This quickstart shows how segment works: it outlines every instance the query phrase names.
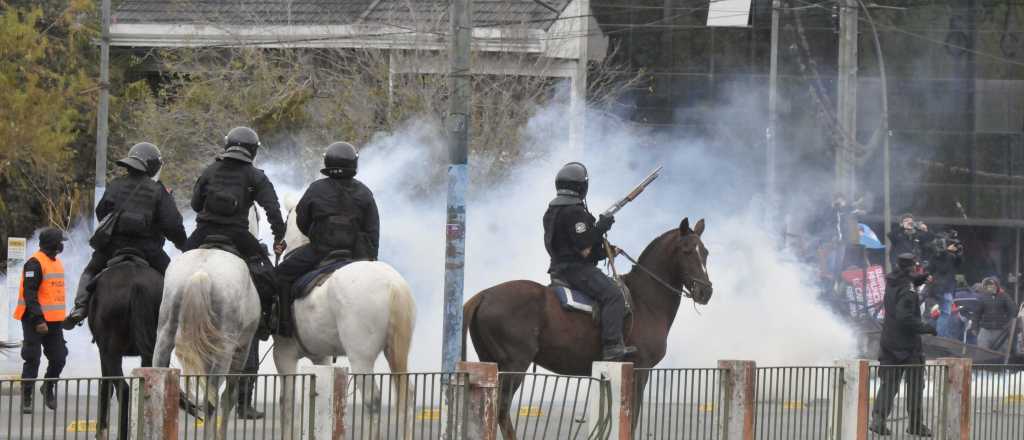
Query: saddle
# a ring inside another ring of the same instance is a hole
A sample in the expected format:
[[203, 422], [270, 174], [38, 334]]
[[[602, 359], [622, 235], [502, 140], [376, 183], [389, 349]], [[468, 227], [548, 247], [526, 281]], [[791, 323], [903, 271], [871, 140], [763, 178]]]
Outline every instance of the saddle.
[[303, 298], [316, 288], [322, 285], [327, 279], [332, 274], [337, 270], [355, 261], [348, 250], [338, 250], [330, 253], [319, 263], [315, 269], [297, 279], [292, 286], [292, 301]]
[[[562, 308], [566, 310], [591, 314], [595, 321], [600, 321], [600, 306], [596, 300], [588, 293], [584, 291], [572, 288], [568, 282], [553, 275], [551, 279], [551, 283], [548, 287], [553, 290]], [[614, 280], [624, 298], [625, 308], [625, 316], [631, 315], [631, 305], [632, 301], [631, 294], [627, 286], [617, 280]]]
[[199, 247], [201, 249], [212, 249], [219, 250], [231, 253], [241, 258], [244, 258], [235, 246], [229, 237], [222, 235], [217, 235], [208, 235]]
[[90, 280], [86, 287], [88, 291], [93, 292], [98, 281], [109, 269], [115, 266], [123, 264], [131, 264], [143, 267], [150, 267], [148, 262], [145, 258], [145, 256], [140, 250], [130, 247], [126, 247], [118, 250], [107, 262], [106, 266]]

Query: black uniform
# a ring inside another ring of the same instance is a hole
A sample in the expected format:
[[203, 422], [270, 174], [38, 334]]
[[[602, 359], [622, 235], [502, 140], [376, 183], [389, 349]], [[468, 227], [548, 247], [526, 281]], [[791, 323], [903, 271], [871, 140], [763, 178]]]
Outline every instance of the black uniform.
[[274, 187], [263, 171], [254, 167], [249, 163], [229, 158], [220, 158], [204, 170], [194, 186], [191, 204], [192, 209], [198, 213], [196, 229], [185, 243], [184, 251], [195, 249], [202, 245], [209, 235], [220, 235], [228, 237], [246, 261], [259, 260], [261, 264], [270, 265], [267, 251], [249, 231], [248, 216], [254, 202], [259, 204], [266, 212], [275, 241], [281, 241], [285, 233], [285, 225], [281, 215], [278, 199]]
[[922, 410], [923, 388], [923, 370], [919, 368], [902, 368], [893, 366], [908, 365], [921, 365], [925, 363], [921, 334], [927, 333], [935, 334], [935, 329], [921, 321], [918, 309], [918, 295], [912, 288], [911, 278], [906, 272], [898, 270], [886, 276], [886, 289], [884, 299], [885, 316], [881, 338], [879, 360], [882, 367], [879, 371], [881, 382], [873, 412], [873, 424], [879, 424], [884, 426], [885, 420], [891, 413], [894, 399], [898, 393], [901, 379], [906, 378], [907, 385], [909, 426], [912, 431], [920, 431], [923, 427]]
[[105, 248], [96, 250], [85, 270], [90, 273], [97, 273], [105, 267], [109, 259], [118, 251], [124, 248], [133, 248], [140, 251], [152, 267], [163, 275], [170, 261], [169, 257], [163, 250], [165, 239], [170, 240], [179, 250], [185, 246], [186, 237], [182, 217], [176, 206], [172, 197], [162, 184], [151, 179], [143, 173], [134, 172], [128, 175], [117, 178], [111, 182], [97, 206], [96, 211], [97, 220], [101, 220], [117, 210], [122, 212], [109, 244]]
[[310, 238], [310, 243], [296, 249], [277, 267], [276, 272], [279, 280], [285, 288], [290, 287], [294, 280], [313, 269], [331, 252], [342, 250], [349, 251], [353, 259], [377, 260], [380, 228], [378, 211], [372, 192], [361, 182], [353, 178], [323, 178], [311, 184], [300, 200], [295, 210], [296, 220], [299, 230]]
[[[58, 378], [64, 367], [68, 352], [62, 331], [61, 322], [46, 322], [43, 317], [43, 313], [38, 298], [38, 291], [42, 281], [42, 268], [36, 258], [32, 257], [23, 265], [24, 295], [26, 308], [21, 320], [24, 340], [22, 345], [21, 354], [24, 361], [22, 373], [22, 378], [27, 379], [37, 378], [40, 365], [40, 358], [44, 353], [48, 362], [45, 378]], [[43, 335], [36, 332], [35, 327], [39, 322], [45, 322], [49, 330], [47, 334]]]
[[[551, 258], [549, 273], [569, 283], [572, 288], [580, 290], [592, 295], [601, 305], [601, 333], [602, 343], [606, 345], [621, 344], [624, 313], [624, 300], [621, 292], [614, 282], [596, 267], [597, 262], [605, 258], [602, 237], [609, 227], [603, 225], [599, 228], [595, 223], [595, 219], [582, 203], [568, 204], [564, 205], [557, 202], [563, 198], [557, 198], [549, 207], [544, 216], [545, 246]], [[589, 255], [584, 258], [583, 253], [586, 248], [590, 250]]]

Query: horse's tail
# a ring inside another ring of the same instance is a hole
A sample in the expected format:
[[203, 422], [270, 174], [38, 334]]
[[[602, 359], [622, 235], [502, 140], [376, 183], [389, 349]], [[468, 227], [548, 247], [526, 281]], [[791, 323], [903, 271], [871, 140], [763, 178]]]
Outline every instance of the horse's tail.
[[403, 281], [390, 281], [389, 286], [390, 299], [389, 304], [389, 320], [385, 345], [384, 354], [394, 378], [392, 382], [397, 399], [399, 411], [399, 420], [405, 421], [409, 410], [410, 398], [409, 377], [405, 374], [408, 370], [408, 359], [415, 320], [415, 307], [410, 289], [407, 283]]
[[[484, 294], [477, 294], [465, 303], [463, 308], [464, 318], [462, 331], [461, 350], [461, 360], [465, 361], [467, 358], [467, 333], [475, 323], [476, 313], [483, 299]], [[478, 351], [482, 348], [474, 339], [474, 345]], [[472, 338], [472, 333], [470, 335]]]
[[184, 373], [200, 375], [206, 374], [218, 357], [228, 346], [229, 339], [214, 323], [212, 304], [212, 280], [207, 272], [199, 271], [192, 275], [186, 283], [179, 312], [180, 326], [175, 342], [175, 351]]
[[132, 335], [135, 345], [141, 356], [152, 358], [157, 337], [157, 323], [159, 319], [159, 310], [162, 292], [162, 278], [158, 284], [150, 285], [146, 282], [154, 278], [159, 278], [154, 271], [150, 273], [143, 273], [143, 279], [136, 280], [132, 283], [129, 299], [129, 311], [130, 309]]

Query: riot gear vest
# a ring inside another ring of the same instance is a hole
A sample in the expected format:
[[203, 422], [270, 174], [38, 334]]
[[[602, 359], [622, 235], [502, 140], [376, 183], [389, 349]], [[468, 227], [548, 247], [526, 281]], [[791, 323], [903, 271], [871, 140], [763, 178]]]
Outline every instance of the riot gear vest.
[[135, 238], [144, 238], [153, 236], [155, 211], [163, 190], [160, 184], [143, 175], [137, 174], [125, 177], [116, 186], [112, 183], [112, 187], [116, 188], [117, 192], [114, 196], [115, 210], [121, 210], [120, 216], [114, 228], [114, 237]]
[[251, 174], [248, 169], [248, 164], [227, 159], [219, 161], [214, 165], [215, 169], [210, 173], [205, 192], [204, 204], [199, 215], [200, 220], [216, 223], [230, 223], [238, 218], [248, 219], [248, 211], [253, 202], [251, 196], [252, 183], [250, 179]]

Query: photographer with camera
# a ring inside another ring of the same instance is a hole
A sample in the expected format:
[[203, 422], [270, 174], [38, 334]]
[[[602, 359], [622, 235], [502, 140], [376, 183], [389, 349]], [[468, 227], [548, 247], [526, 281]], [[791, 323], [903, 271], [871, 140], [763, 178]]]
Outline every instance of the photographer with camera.
[[891, 263], [894, 268], [897, 264], [897, 256], [902, 254], [909, 253], [914, 255], [923, 264], [927, 265], [930, 255], [926, 248], [928, 244], [935, 238], [934, 234], [930, 233], [926, 224], [922, 222], [915, 222], [913, 214], [907, 213], [900, 216], [900, 227], [890, 232], [889, 236], [892, 246], [890, 254], [892, 260]]
[[951, 309], [954, 293], [956, 289], [956, 275], [962, 263], [963, 246], [957, 237], [957, 233], [954, 229], [936, 235], [930, 244], [932, 255], [928, 269], [933, 277], [933, 281], [927, 288], [927, 293], [939, 306], [940, 315], [937, 320], [936, 325], [939, 336], [950, 338], [959, 339], [952, 324]]

